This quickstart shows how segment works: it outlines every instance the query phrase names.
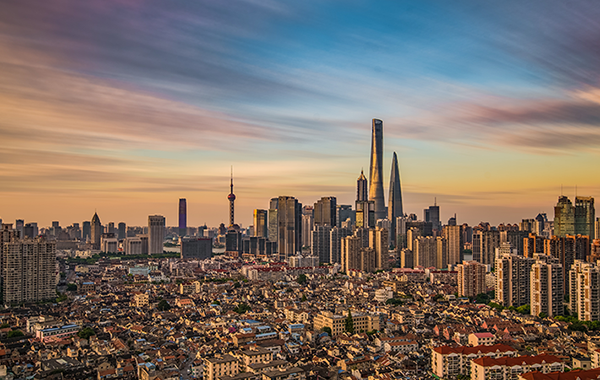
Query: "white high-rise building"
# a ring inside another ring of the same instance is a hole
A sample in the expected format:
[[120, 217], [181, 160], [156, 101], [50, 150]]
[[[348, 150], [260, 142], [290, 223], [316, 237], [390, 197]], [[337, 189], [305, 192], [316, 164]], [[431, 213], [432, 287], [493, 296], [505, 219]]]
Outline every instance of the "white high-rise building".
[[165, 217], [160, 215], [154, 215], [148, 217], [148, 247], [150, 255], [155, 254], [163, 254], [163, 245], [166, 234], [165, 228], [166, 222]]
[[571, 313], [577, 313], [579, 319], [587, 321], [596, 321], [600, 320], [600, 268], [597, 264], [584, 262], [576, 259], [569, 272], [569, 291], [570, 295], [569, 300]]
[[497, 255], [495, 267], [496, 269], [496, 275], [495, 298], [496, 302], [506, 307], [512, 306], [517, 307], [530, 303], [530, 278], [531, 268], [535, 261], [533, 258], [526, 257], [517, 255], [510, 247], [510, 243], [502, 243], [503, 247], [497, 249]]
[[563, 299], [564, 295], [563, 290], [564, 282], [562, 265], [558, 264], [558, 259], [548, 256], [539, 254], [534, 257], [536, 261], [532, 266], [530, 277], [530, 284], [531, 315], [538, 316], [541, 312], [551, 317], [564, 314]]

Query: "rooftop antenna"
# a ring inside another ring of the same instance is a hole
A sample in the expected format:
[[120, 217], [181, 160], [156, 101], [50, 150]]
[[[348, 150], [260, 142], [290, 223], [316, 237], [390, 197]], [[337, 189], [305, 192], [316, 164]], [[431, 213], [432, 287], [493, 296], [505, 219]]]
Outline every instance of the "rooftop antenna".
[[438, 198], [434, 197], [434, 206], [438, 205], [437, 204], [437, 199]]

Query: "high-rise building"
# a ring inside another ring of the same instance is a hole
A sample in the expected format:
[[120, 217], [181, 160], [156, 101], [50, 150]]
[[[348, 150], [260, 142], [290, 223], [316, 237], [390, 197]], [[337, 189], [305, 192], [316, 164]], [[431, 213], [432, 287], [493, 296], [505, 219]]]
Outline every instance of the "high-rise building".
[[330, 263], [331, 248], [330, 244], [331, 238], [331, 226], [327, 224], [325, 225], [315, 225], [313, 229], [310, 233], [312, 240], [310, 245], [311, 247], [312, 256], [318, 257], [320, 263]]
[[114, 222], [109, 222], [107, 225], [106, 230], [105, 232], [109, 234], [115, 234], [115, 227]]
[[[391, 231], [396, 231], [396, 222], [398, 217], [404, 216], [401, 189], [399, 170], [396, 152], [394, 152], [393, 155], [390, 179], [388, 206], [388, 219], [392, 222]], [[390, 239], [393, 243], [396, 243], [396, 234], [395, 232], [391, 234]]]
[[483, 231], [479, 230], [473, 232], [473, 260], [477, 261], [483, 264], [494, 265], [495, 253], [495, 249], [500, 246], [500, 233], [496, 230], [485, 230]]
[[384, 270], [388, 269], [389, 253], [389, 233], [387, 228], [377, 227], [374, 229], [369, 229], [369, 246], [374, 252], [375, 256], [376, 264], [375, 263], [376, 270]]
[[[523, 256], [533, 258], [536, 254], [540, 254], [544, 253], [545, 249], [544, 247], [546, 239], [533, 233], [528, 233], [528, 236], [523, 238]], [[521, 232], [527, 233], [525, 230]]]
[[572, 313], [577, 313], [579, 320], [592, 321], [596, 321], [600, 320], [600, 267], [594, 263], [588, 263], [581, 260], [575, 260], [575, 262], [571, 267], [568, 280], [569, 284], [569, 308]]
[[500, 232], [500, 241], [501, 243], [505, 242], [509, 243], [515, 249], [519, 255], [524, 255], [524, 239], [528, 237], [529, 233], [525, 231], [515, 230], [506, 230]]
[[40, 238], [34, 240], [28, 239], [15, 241], [3, 244], [2, 257], [2, 289], [3, 301], [5, 305], [17, 304], [25, 302], [34, 302], [56, 298], [56, 243]]
[[185, 198], [180, 198], [179, 201], [179, 207], [178, 211], [179, 221], [179, 236], [182, 237], [187, 235], [187, 202]]
[[415, 267], [420, 266], [425, 268], [436, 267], [437, 261], [437, 243], [435, 238], [429, 236], [427, 237], [419, 236], [414, 239], [412, 243], [413, 259]]
[[386, 217], [384, 194], [383, 187], [383, 121], [373, 118], [372, 123], [371, 159], [370, 166], [369, 191], [369, 200], [374, 202], [374, 213], [375, 221]]
[[375, 222], [374, 201], [356, 201], [356, 228], [371, 228], [375, 226]]
[[352, 235], [352, 230], [349, 228], [339, 227], [335, 227], [331, 229], [330, 236], [330, 254], [329, 263], [341, 263], [341, 240], [346, 237]]
[[337, 225], [337, 201], [336, 197], [323, 197], [314, 204], [313, 214], [314, 220], [314, 226], [322, 226], [327, 225], [333, 227]]
[[448, 268], [448, 244], [446, 239], [440, 236], [435, 238], [436, 240], [436, 269], [443, 269]]
[[[568, 273], [575, 260], [586, 260], [590, 253], [591, 244], [588, 236], [578, 235], [566, 235], [565, 237], [553, 236], [549, 239], [544, 239], [544, 254], [557, 259], [559, 264], [561, 264], [564, 278], [568, 278]], [[564, 287], [565, 293], [569, 291], [568, 282]]]
[[236, 197], [233, 191], [233, 175], [231, 171], [230, 189], [230, 193], [227, 198], [228, 198], [229, 204], [229, 227], [234, 226], [234, 204]]
[[253, 214], [254, 232], [254, 236], [268, 238], [268, 225], [267, 210], [259, 209], [255, 209]]
[[458, 279], [458, 295], [460, 296], [473, 297], [481, 293], [485, 293], [487, 289], [486, 286], [486, 265], [473, 261], [463, 261], [462, 264], [457, 265]]
[[288, 257], [294, 255], [301, 251], [302, 235], [302, 205], [296, 198], [289, 196], [280, 196], [278, 199], [277, 218], [278, 232], [278, 248], [280, 260], [287, 262]]
[[92, 239], [91, 228], [91, 222], [89, 221], [84, 221], [82, 227], [82, 241], [86, 242], [89, 238], [90, 240]]
[[355, 234], [341, 239], [341, 262], [342, 270], [346, 272], [350, 270], [358, 270], [368, 272], [372, 272], [376, 270], [377, 260], [375, 250], [369, 247], [365, 247], [363, 241], [364, 236], [359, 236], [355, 230]]
[[148, 216], [148, 247], [150, 255], [155, 254], [162, 254], [164, 250], [163, 245], [165, 237], [165, 232], [166, 221], [164, 216], [158, 215]]
[[92, 248], [96, 250], [100, 250], [101, 237], [103, 232], [103, 228], [97, 213], [95, 213], [91, 221], [91, 236]]
[[268, 216], [269, 220], [268, 227], [268, 241], [278, 243], [278, 234], [279, 230], [278, 225], [278, 217], [277, 213], [278, 205], [278, 198], [271, 198], [269, 205]]
[[600, 239], [600, 217], [597, 217], [595, 223], [595, 239]]
[[361, 173], [357, 181], [357, 192], [356, 201], [367, 201], [368, 199], [368, 182], [364, 174], [363, 170], [361, 170]]
[[568, 197], [564, 196], [560, 196], [557, 204], [554, 209], [554, 233], [556, 236], [563, 237], [567, 235], [571, 235], [575, 234], [575, 208], [572, 204]]
[[18, 231], [19, 235], [20, 238], [24, 238], [24, 220], [22, 219], [17, 219], [15, 223], [15, 229]]
[[464, 243], [462, 239], [461, 226], [453, 225], [447, 225], [443, 227], [442, 236], [446, 239], [447, 243], [447, 252], [448, 264], [453, 265], [460, 264], [463, 260], [463, 249]]
[[532, 266], [530, 277], [530, 289], [531, 315], [537, 316], [543, 313], [551, 317], [564, 314], [563, 299], [564, 295], [563, 286], [564, 280], [563, 273], [563, 269], [556, 258], [544, 255], [535, 255], [536, 262]]
[[502, 247], [508, 246], [508, 251], [504, 251], [496, 260], [495, 268], [496, 274], [495, 298], [496, 302], [506, 307], [512, 306], [517, 307], [530, 303], [530, 275], [532, 266], [535, 262], [534, 258], [521, 256], [515, 253], [515, 249], [511, 251], [511, 247], [510, 243], [504, 242]]
[[120, 239], [121, 240], [126, 238], [127, 237], [126, 232], [126, 223], [122, 222], [121, 221], [118, 225], [118, 239]]
[[356, 220], [356, 215], [354, 210], [352, 210], [352, 206], [350, 205], [337, 205], [337, 215], [336, 217], [337, 227], [342, 227], [342, 223], [347, 221], [349, 219], [351, 224], [354, 225]]
[[594, 239], [595, 232], [594, 230], [595, 228], [594, 223], [595, 219], [594, 198], [590, 197], [585, 197], [577, 196], [575, 199], [575, 208], [574, 227], [576, 235], [583, 235], [587, 236], [591, 239]]
[[439, 205], [438, 207], [435, 201], [433, 206], [429, 206], [429, 208], [424, 210], [424, 221], [426, 222], [430, 222], [432, 225], [432, 229], [436, 231], [442, 230], [441, 229], [440, 216], [440, 212]]
[[411, 250], [406, 248], [400, 250], [400, 267], [403, 268], [414, 268], [413, 258], [413, 254]]

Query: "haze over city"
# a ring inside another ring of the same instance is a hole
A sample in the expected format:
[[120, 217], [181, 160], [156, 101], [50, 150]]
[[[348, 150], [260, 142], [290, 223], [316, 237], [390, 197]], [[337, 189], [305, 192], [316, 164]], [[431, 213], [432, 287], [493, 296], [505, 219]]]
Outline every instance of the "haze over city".
[[270, 197], [286, 194], [310, 205], [322, 196], [337, 196], [339, 204], [352, 204], [360, 168], [368, 168], [370, 119], [384, 119], [384, 174], [388, 178], [392, 151], [398, 154], [406, 212], [419, 213], [437, 198], [444, 221], [456, 212], [459, 223], [513, 223], [541, 212], [550, 214], [563, 185], [565, 195], [598, 196], [600, 185], [592, 170], [598, 156], [600, 110], [599, 67], [600, 8], [591, 2], [531, 1], [473, 2], [296, 2], [254, 1], [225, 2], [85, 1], [32, 2], [28, 1], [3, 1], [0, 23], [0, 99], [2, 118], [0, 125], [0, 217], [7, 221], [22, 218], [45, 225], [56, 219], [65, 224], [89, 219], [96, 209], [103, 220], [123, 220], [132, 225], [145, 225], [148, 213], [165, 215], [170, 226], [177, 222], [177, 198], [187, 197], [189, 225], [216, 225], [227, 220], [227, 199], [230, 166], [235, 166], [237, 220], [244, 226], [252, 224], [252, 209], [266, 207]]

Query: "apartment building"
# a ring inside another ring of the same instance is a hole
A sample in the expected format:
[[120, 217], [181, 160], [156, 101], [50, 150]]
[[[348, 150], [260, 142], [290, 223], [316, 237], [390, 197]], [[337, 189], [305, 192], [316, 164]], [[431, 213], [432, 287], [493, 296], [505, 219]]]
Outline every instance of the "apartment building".
[[457, 347], [443, 346], [433, 348], [432, 353], [432, 370], [437, 377], [445, 379], [453, 378], [459, 375], [469, 375], [471, 372], [471, 361], [483, 357], [495, 358], [504, 357], [517, 357], [517, 350], [509, 346], [502, 344], [497, 344], [490, 346], [478, 346], [474, 347], [462, 346]]

